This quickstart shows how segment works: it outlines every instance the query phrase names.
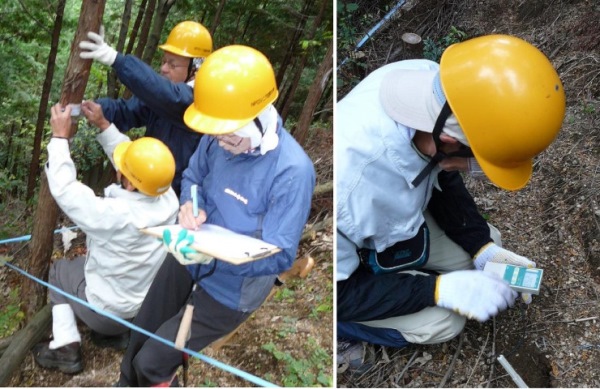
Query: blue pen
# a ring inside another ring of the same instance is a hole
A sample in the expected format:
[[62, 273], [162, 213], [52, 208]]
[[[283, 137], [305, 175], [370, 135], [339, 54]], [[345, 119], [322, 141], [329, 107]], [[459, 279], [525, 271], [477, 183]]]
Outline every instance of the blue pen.
[[197, 185], [195, 184], [191, 186], [191, 193], [193, 209], [193, 215], [194, 217], [198, 217], [198, 206], [197, 189]]

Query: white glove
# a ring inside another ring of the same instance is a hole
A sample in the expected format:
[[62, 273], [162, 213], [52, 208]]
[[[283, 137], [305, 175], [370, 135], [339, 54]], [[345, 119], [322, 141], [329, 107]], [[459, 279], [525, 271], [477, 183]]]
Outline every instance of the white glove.
[[[496, 263], [507, 264], [530, 268], [536, 268], [536, 263], [524, 257], [502, 248], [494, 243], [490, 243], [481, 248], [474, 258], [474, 264], [477, 270], [483, 270], [483, 269], [488, 261]], [[521, 297], [524, 303], [529, 304], [532, 300], [531, 294], [527, 293], [523, 293]]]
[[100, 35], [93, 32], [88, 32], [87, 35], [91, 41], [83, 41], [79, 43], [79, 48], [90, 51], [82, 51], [79, 56], [84, 59], [93, 59], [105, 65], [111, 66], [114, 63], [117, 56], [117, 51], [104, 42], [104, 28], [100, 27]]
[[199, 252], [190, 246], [194, 243], [194, 236], [188, 233], [188, 229], [180, 229], [177, 235], [177, 239], [173, 240], [172, 236], [173, 232], [168, 228], [163, 231], [163, 244], [168, 251], [183, 265], [200, 264], [208, 264], [214, 259], [213, 257]]
[[476, 270], [461, 270], [438, 276], [435, 293], [435, 299], [438, 306], [452, 310], [464, 316], [483, 322], [500, 312], [512, 306], [518, 294], [510, 288], [509, 284], [496, 275]]

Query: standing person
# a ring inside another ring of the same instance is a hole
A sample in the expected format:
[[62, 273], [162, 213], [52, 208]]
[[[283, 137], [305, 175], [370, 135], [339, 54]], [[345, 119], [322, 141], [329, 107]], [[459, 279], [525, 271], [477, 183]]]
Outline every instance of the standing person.
[[[139, 232], [138, 229], [173, 223], [177, 219], [178, 199], [170, 186], [175, 172], [175, 161], [169, 149], [160, 141], [146, 136], [132, 142], [102, 116], [102, 110], [98, 104], [88, 101], [82, 103], [82, 111], [89, 121], [100, 129], [97, 138], [116, 170], [118, 183], [105, 188], [103, 197], [96, 196], [93, 190], [77, 180], [77, 174], [69, 149], [69, 138], [71, 126], [71, 106], [54, 105], [51, 109], [52, 138], [48, 145], [48, 161], [45, 168], [51, 193], [61, 209], [86, 235], [87, 254], [71, 260], [61, 259], [50, 266], [49, 283], [101, 309], [126, 320], [132, 319], [137, 313], [154, 277], [166, 256], [160, 241]], [[127, 333], [128, 328], [103, 315], [70, 300], [50, 289], [50, 301], [52, 305], [52, 341], [39, 343], [33, 350], [35, 361], [44, 368], [57, 368], [64, 373], [79, 373], [83, 368], [81, 349], [81, 337], [77, 327], [76, 317], [100, 335], [115, 336]]]
[[159, 75], [148, 65], [133, 55], [123, 55], [104, 42], [104, 33], [97, 34], [93, 32], [88, 33], [89, 41], [80, 42], [80, 48], [87, 50], [80, 53], [80, 58], [90, 58], [114, 68], [120, 81], [132, 92], [133, 96], [128, 99], [113, 99], [103, 98], [98, 100], [105, 117], [116, 125], [123, 133], [133, 128], [146, 127], [145, 136], [157, 138], [167, 145], [176, 159], [176, 171], [173, 187], [178, 197], [180, 192], [181, 175], [187, 166], [189, 159], [199, 143], [201, 134], [192, 130], [186, 126], [182, 119], [185, 110], [193, 101], [193, 81], [197, 70], [206, 56], [212, 52], [212, 39], [210, 33], [202, 24], [191, 21], [184, 21], [175, 26], [171, 31], [165, 43], [159, 46], [164, 52]]
[[440, 64], [426, 60], [408, 60], [387, 65], [373, 72], [337, 104], [335, 148], [337, 215], [337, 300], [338, 362], [360, 370], [365, 356], [360, 341], [395, 347], [446, 342], [461, 333], [467, 318], [484, 321], [513, 305], [516, 295], [502, 279], [481, 270], [488, 261], [534, 267], [533, 261], [502, 248], [498, 231], [487, 226], [456, 171], [473, 166], [501, 188], [515, 191], [526, 185], [532, 173], [532, 159], [552, 142], [561, 127], [565, 109], [565, 95], [561, 81], [548, 59], [535, 47], [519, 38], [503, 35], [489, 35], [452, 45], [443, 53]]
[[[183, 244], [181, 238], [173, 242], [166, 233], [163, 241], [173, 256], [168, 256], [153, 283], [134, 324], [171, 341], [175, 340], [188, 296], [194, 307], [190, 335], [186, 348], [200, 350], [232, 331], [252, 314], [266, 299], [278, 275], [291, 267], [295, 259], [300, 238], [309, 213], [316, 178], [313, 164], [302, 148], [282, 126], [282, 122], [273, 104], [278, 95], [273, 69], [267, 58], [260, 52], [247, 46], [233, 45], [215, 51], [200, 68], [195, 83], [193, 104], [187, 110], [184, 117], [190, 127], [205, 134], [183, 175], [178, 221], [183, 229], [194, 229], [205, 223], [215, 224], [245, 235], [256, 237], [281, 248], [281, 252], [257, 261], [236, 265], [202, 256]], [[132, 336], [121, 365], [120, 386], [156, 386], [174, 384], [176, 370], [182, 363], [182, 352], [136, 332]], [[199, 215], [194, 216], [191, 191], [192, 185], [197, 185]], [[193, 258], [201, 264], [182, 266]]]

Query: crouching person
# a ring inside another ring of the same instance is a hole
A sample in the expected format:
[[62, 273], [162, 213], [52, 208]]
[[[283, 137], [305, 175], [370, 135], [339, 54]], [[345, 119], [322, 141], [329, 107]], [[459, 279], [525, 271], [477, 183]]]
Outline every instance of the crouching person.
[[[75, 166], [70, 154], [69, 141], [71, 122], [71, 107], [56, 104], [51, 109], [52, 138], [48, 145], [48, 161], [45, 168], [51, 193], [61, 209], [86, 235], [87, 254], [71, 260], [61, 259], [51, 266], [49, 277], [50, 284], [89, 303], [93, 306], [128, 321], [135, 317], [153, 279], [166, 255], [160, 241], [138, 231], [142, 228], [175, 223], [178, 207], [178, 200], [171, 186], [175, 171], [175, 163], [171, 152], [161, 141], [151, 138], [142, 138], [132, 141], [104, 118], [99, 104], [89, 101], [82, 104], [82, 112], [92, 124], [99, 128], [98, 140], [117, 171], [117, 182], [104, 189], [104, 197], [96, 196], [92, 189], [78, 181]], [[52, 341], [37, 344], [33, 350], [35, 361], [44, 368], [56, 368], [63, 372], [73, 374], [82, 371], [81, 336], [77, 327], [76, 317], [92, 329], [92, 336], [110, 343], [111, 339], [125, 349], [129, 328], [70, 299], [51, 289], [49, 293], [52, 307]]]

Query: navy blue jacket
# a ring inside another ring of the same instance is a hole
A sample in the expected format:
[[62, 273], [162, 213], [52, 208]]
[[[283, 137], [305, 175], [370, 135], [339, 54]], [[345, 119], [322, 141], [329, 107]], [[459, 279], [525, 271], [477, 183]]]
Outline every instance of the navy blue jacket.
[[176, 162], [176, 173], [172, 186], [179, 198], [182, 173], [188, 165], [189, 159], [198, 146], [202, 134], [193, 131], [186, 126], [183, 121], [184, 112], [193, 102], [193, 88], [185, 83], [173, 83], [159, 74], [147, 64], [132, 55], [123, 55], [119, 53], [113, 65], [119, 79], [131, 92], [134, 96], [128, 99], [114, 99], [102, 98], [97, 101], [102, 107], [104, 116], [122, 132], [126, 132], [132, 128], [146, 127], [146, 135], [160, 140], [166, 144], [173, 154]]

